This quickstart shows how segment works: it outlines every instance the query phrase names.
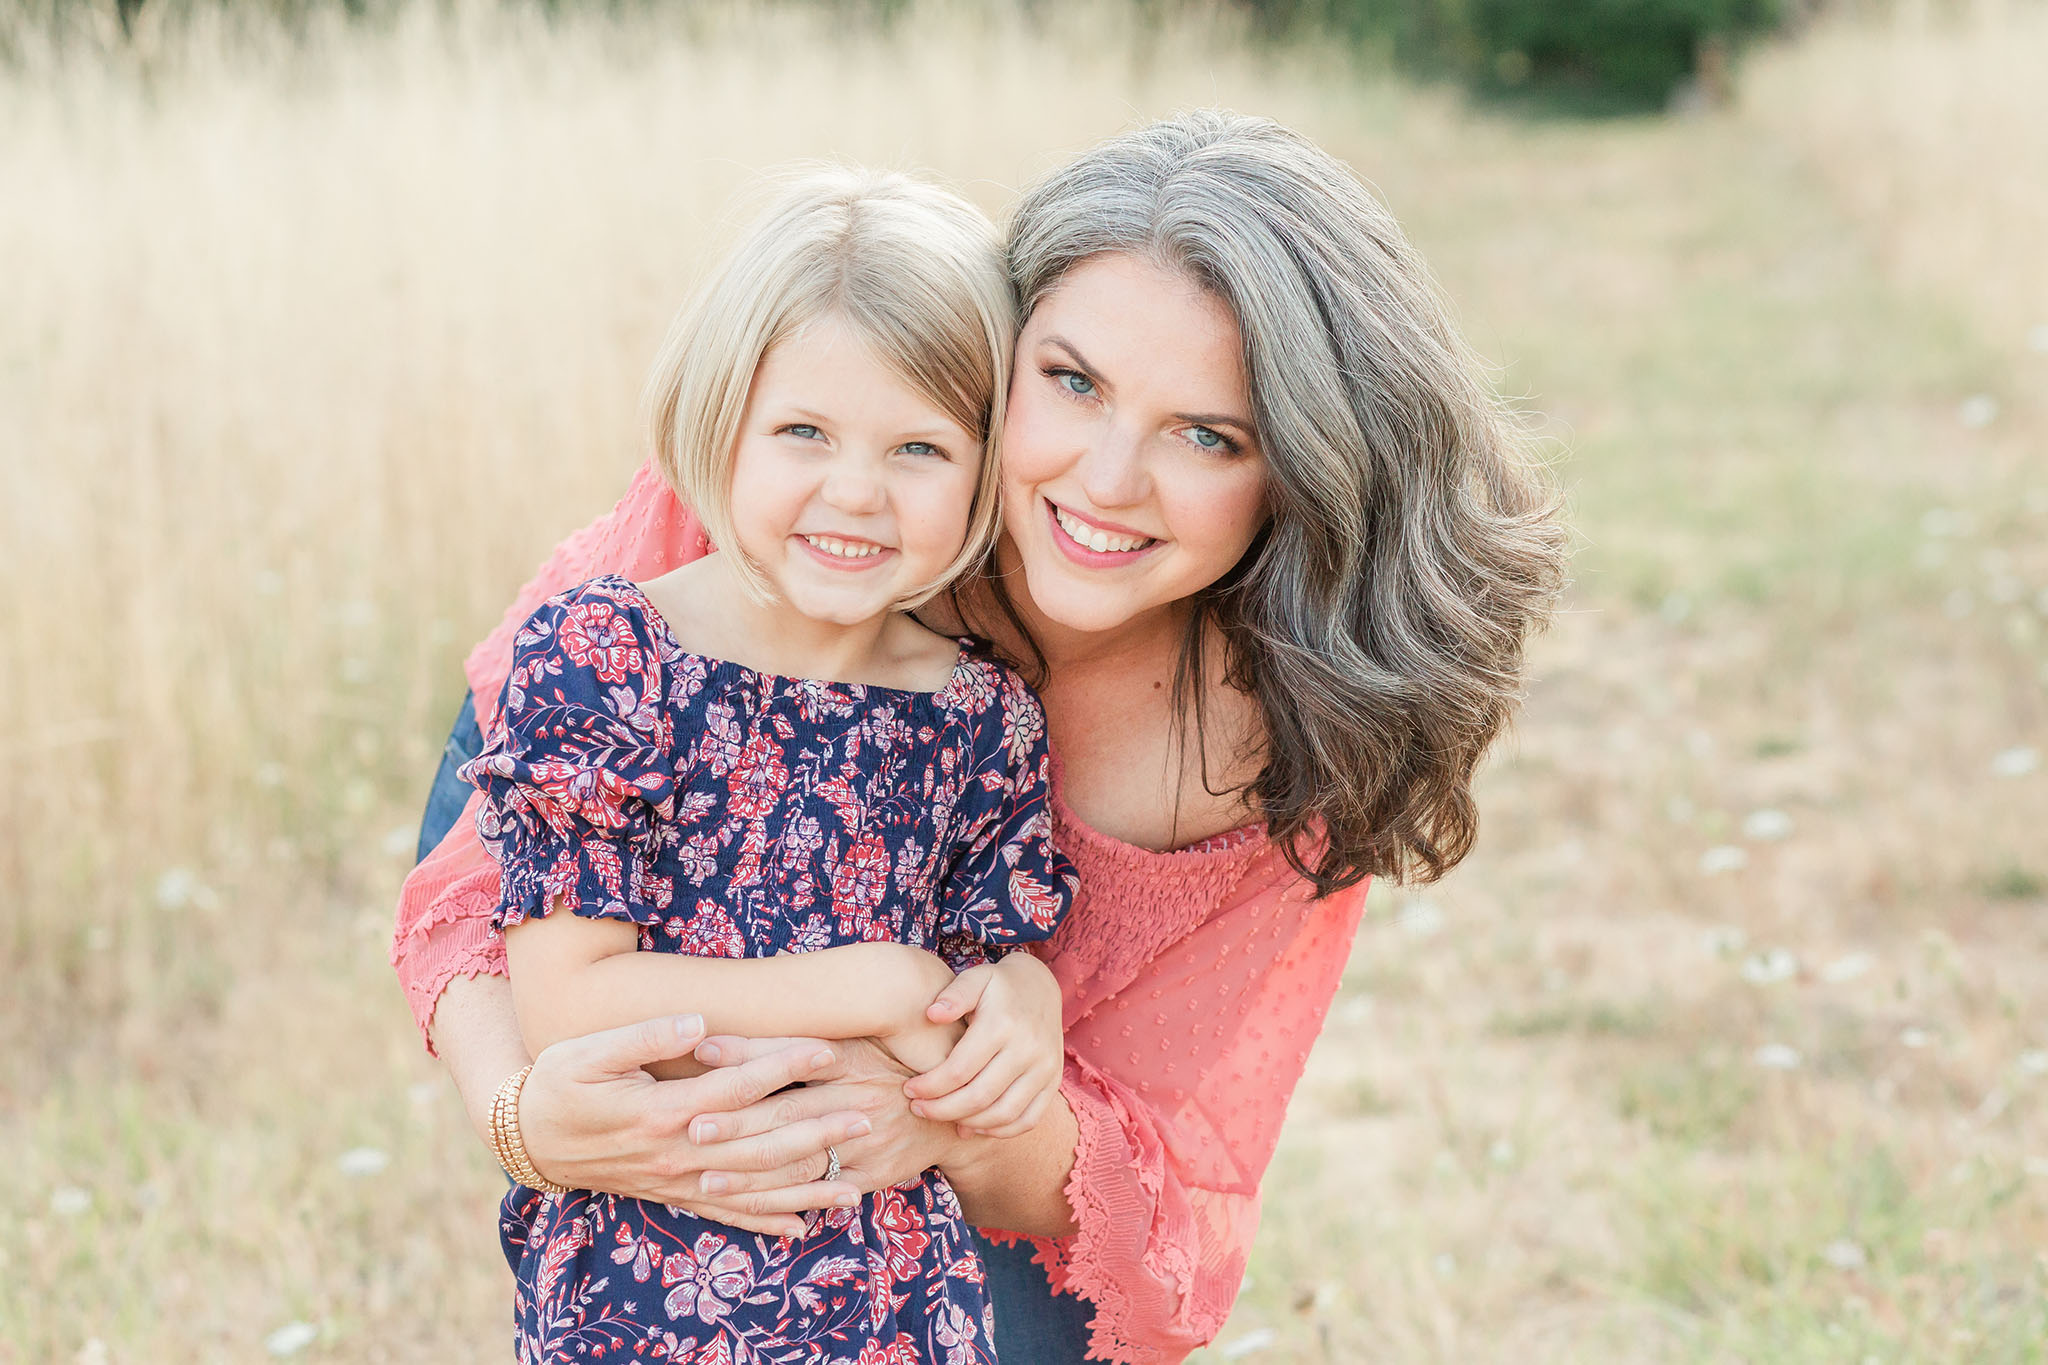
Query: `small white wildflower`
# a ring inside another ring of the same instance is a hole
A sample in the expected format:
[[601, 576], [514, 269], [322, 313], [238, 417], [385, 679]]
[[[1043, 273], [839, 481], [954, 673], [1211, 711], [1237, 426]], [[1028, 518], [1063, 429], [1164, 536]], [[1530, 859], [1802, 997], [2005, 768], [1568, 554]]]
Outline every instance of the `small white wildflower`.
[[353, 599], [341, 605], [336, 614], [336, 618], [341, 625], [351, 628], [362, 628], [375, 624], [377, 617], [374, 605], [365, 599]]
[[133, 1197], [136, 1206], [146, 1211], [160, 1206], [164, 1202], [165, 1194], [162, 1184], [154, 1180], [145, 1180], [136, 1187]]
[[2027, 343], [2030, 349], [2037, 353], [2048, 354], [2048, 321], [2034, 324], [2027, 332]]
[[86, 936], [86, 945], [89, 951], [96, 953], [104, 953], [111, 948], [113, 940], [112, 930], [104, 925], [95, 925], [88, 929]]
[[63, 1185], [52, 1189], [49, 1198], [49, 1210], [59, 1217], [78, 1217], [92, 1208], [93, 1197], [90, 1191], [74, 1185]]
[[1753, 985], [1773, 985], [1790, 979], [1797, 975], [1798, 963], [1795, 955], [1785, 949], [1773, 948], [1751, 956], [1743, 962], [1740, 972], [1743, 979]]
[[1744, 820], [1742, 830], [1744, 837], [1754, 840], [1765, 841], [1783, 840], [1792, 833], [1793, 825], [1791, 818], [1783, 811], [1772, 808], [1762, 808], [1751, 812]]
[[1943, 543], [1931, 540], [1922, 542], [1916, 549], [1914, 555], [1914, 562], [1920, 569], [1933, 570], [1942, 567], [1948, 561], [1948, 547]]
[[1749, 855], [1743, 848], [1733, 845], [1719, 845], [1706, 850], [1699, 859], [1699, 871], [1707, 876], [1743, 870], [1748, 864]]
[[1822, 1258], [1833, 1268], [1844, 1271], [1860, 1269], [1867, 1263], [1867, 1256], [1864, 1248], [1853, 1240], [1842, 1238], [1830, 1242], [1822, 1251]]
[[1437, 1254], [1433, 1259], [1433, 1268], [1438, 1277], [1449, 1278], [1456, 1274], [1457, 1265], [1455, 1257], [1448, 1250]]
[[193, 902], [199, 883], [197, 878], [188, 868], [176, 867], [165, 872], [158, 879], [155, 890], [155, 898], [159, 908], [172, 911], [183, 909]]
[[1421, 898], [1409, 900], [1398, 916], [1398, 922], [1405, 932], [1414, 937], [1421, 938], [1431, 937], [1443, 931], [1446, 923], [1444, 913], [1434, 901]]
[[360, 656], [347, 656], [341, 662], [338, 672], [342, 681], [349, 684], [361, 684], [369, 678], [371, 671], [369, 660]]
[[2016, 746], [1999, 752], [1991, 761], [1990, 770], [1993, 775], [2002, 778], [2019, 778], [2033, 773], [2040, 766], [2040, 753], [2032, 746]]
[[259, 785], [268, 788], [277, 788], [284, 784], [288, 772], [283, 764], [273, 761], [267, 761], [256, 768], [255, 779]]
[[2029, 1049], [2021, 1053], [2017, 1059], [2018, 1068], [2026, 1074], [2034, 1076], [2048, 1075], [2048, 1052], [2040, 1049]]
[[252, 586], [259, 595], [274, 596], [282, 592], [285, 585], [283, 576], [275, 570], [264, 568], [256, 571], [252, 577]]
[[1659, 614], [1665, 621], [1674, 625], [1682, 623], [1692, 614], [1692, 602], [1689, 596], [1681, 592], [1672, 592], [1663, 599], [1658, 608]]
[[1235, 1360], [1266, 1350], [1277, 1342], [1279, 1334], [1272, 1328], [1262, 1328], [1247, 1333], [1220, 1347], [1218, 1352], [1224, 1360]]
[[1797, 1049], [1781, 1043], [1769, 1043], [1759, 1047], [1752, 1056], [1755, 1065], [1772, 1070], [1796, 1070], [1803, 1064], [1803, 1057]]
[[1516, 1145], [1506, 1137], [1494, 1139], [1488, 1150], [1488, 1158], [1494, 1165], [1506, 1167], [1513, 1164], [1518, 1156]]
[[273, 1356], [282, 1358], [295, 1355], [318, 1339], [319, 1329], [312, 1324], [304, 1321], [293, 1321], [276, 1329], [265, 1338], [265, 1348]]
[[1964, 399], [1958, 406], [1957, 414], [1960, 422], [1970, 429], [1981, 429], [1989, 426], [1999, 416], [2000, 406], [1995, 396], [1979, 393]]
[[1901, 1045], [1909, 1049], [1921, 1049], [1927, 1047], [1933, 1040], [1931, 1033], [1926, 1029], [1915, 1026], [1909, 1026], [1901, 1031], [1899, 1038]]
[[427, 1108], [434, 1103], [441, 1091], [434, 1082], [415, 1082], [409, 1087], [407, 1093], [410, 1104], [417, 1109]]
[[1747, 933], [1738, 926], [1718, 926], [1702, 934], [1702, 946], [1711, 954], [1723, 958], [1731, 956], [1747, 945]]
[[359, 1146], [350, 1149], [341, 1154], [336, 1163], [337, 1167], [343, 1174], [353, 1177], [365, 1177], [378, 1174], [387, 1168], [390, 1162], [389, 1154], [375, 1147]]
[[2018, 577], [2008, 574], [1993, 574], [1989, 579], [1985, 592], [1993, 601], [2003, 605], [2009, 605], [2017, 602], [2024, 596], [2025, 590], [2024, 585]]
[[1957, 588], [1949, 593], [1944, 599], [1942, 608], [1945, 615], [1954, 620], [1960, 620], [1969, 616], [1975, 609], [1975, 596], [1968, 588]]
[[1819, 974], [1822, 980], [1831, 984], [1842, 984], [1867, 974], [1876, 964], [1876, 959], [1871, 953], [1859, 951], [1851, 953], [1830, 962], [1820, 969]]
[[1666, 802], [1665, 811], [1668, 820], [1675, 824], [1683, 825], [1690, 823], [1695, 813], [1695, 807], [1690, 799], [1682, 795], [1674, 795]]
[[74, 1365], [108, 1365], [110, 1358], [107, 1346], [102, 1339], [95, 1337], [87, 1340], [73, 1357]]
[[1933, 507], [1923, 513], [1919, 525], [1922, 534], [1930, 538], [1939, 538], [1953, 536], [1963, 529], [1962, 518], [1950, 509], [1943, 507]]
[[417, 829], [402, 825], [393, 827], [386, 832], [381, 841], [382, 852], [388, 857], [398, 857], [407, 855], [416, 851], [418, 839]]

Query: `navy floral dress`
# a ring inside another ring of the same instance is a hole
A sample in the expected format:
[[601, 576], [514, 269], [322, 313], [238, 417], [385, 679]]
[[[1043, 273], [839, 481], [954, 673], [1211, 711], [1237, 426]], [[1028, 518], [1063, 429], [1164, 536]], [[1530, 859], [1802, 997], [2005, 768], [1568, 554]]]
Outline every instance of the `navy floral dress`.
[[[738, 958], [888, 939], [939, 951], [958, 969], [1051, 934], [1070, 901], [1076, 877], [1051, 844], [1044, 717], [1035, 696], [1010, 670], [969, 650], [937, 693], [774, 676], [682, 650], [657, 610], [631, 581], [607, 575], [547, 601], [521, 629], [492, 742], [462, 773], [484, 793], [478, 830], [503, 869], [500, 926], [545, 913], [557, 895], [571, 899], [577, 914], [635, 922], [641, 950]], [[984, 1365], [995, 1360], [983, 1270], [953, 1191], [938, 1171], [811, 1217], [806, 1234], [785, 1240], [748, 1233], [659, 1204], [586, 1191], [546, 1197], [515, 1185], [500, 1211], [503, 1246], [517, 1276], [515, 1314], [520, 1365], [617, 1359], [820, 1365]]]

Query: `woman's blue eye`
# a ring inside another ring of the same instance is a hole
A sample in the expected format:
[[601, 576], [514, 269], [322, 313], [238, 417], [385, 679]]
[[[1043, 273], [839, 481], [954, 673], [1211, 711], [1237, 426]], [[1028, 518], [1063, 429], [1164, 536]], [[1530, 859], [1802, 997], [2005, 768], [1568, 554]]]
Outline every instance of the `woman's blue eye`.
[[1211, 428], [1196, 426], [1191, 429], [1193, 441], [1204, 449], [1221, 449], [1228, 445], [1227, 439]]
[[1075, 394], [1085, 396], [1093, 393], [1096, 387], [1092, 379], [1076, 371], [1062, 369], [1053, 372], [1058, 382]]

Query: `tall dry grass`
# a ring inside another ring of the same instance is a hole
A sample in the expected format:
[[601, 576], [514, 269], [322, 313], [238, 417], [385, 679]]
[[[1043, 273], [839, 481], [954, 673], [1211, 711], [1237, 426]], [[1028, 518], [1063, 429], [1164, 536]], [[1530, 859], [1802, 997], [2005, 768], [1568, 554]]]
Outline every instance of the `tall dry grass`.
[[[1517, 739], [1485, 775], [1480, 853], [1427, 897], [1381, 890], [1284, 1135], [1229, 1358], [1418, 1362], [2031, 1361], [2048, 1329], [2037, 1249], [2048, 1234], [2043, 822], [2048, 742], [2048, 359], [2024, 349], [2019, 282], [2040, 267], [2023, 173], [2035, 129], [1973, 113], [1916, 142], [1881, 132], [1898, 114], [1881, 73], [2024, 119], [2041, 97], [2013, 49], [2039, 40], [2039, 10], [2015, 7], [1915, 45], [1893, 28], [1826, 27], [1757, 62], [1740, 112], [1680, 122], [1507, 125], [1311, 54], [1259, 53], [1216, 28], [1145, 29], [1092, 5], [997, 19], [965, 6], [917, 9], [885, 33], [735, 6], [654, 17], [410, 11], [390, 30], [276, 31], [147, 5], [136, 51], [74, 43], [0, 73], [0, 566], [0, 933], [8, 961], [0, 1023], [0, 1361], [502, 1359], [506, 1281], [493, 1249], [491, 1167], [412, 1032], [383, 958], [390, 906], [467, 648], [550, 543], [615, 497], [638, 457], [635, 397], [654, 344], [753, 167], [826, 154], [935, 168], [995, 210], [1033, 173], [1129, 120], [1185, 103], [1228, 103], [1292, 121], [1380, 182], [1514, 389], [1550, 415], [1586, 548]], [[1973, 222], [1979, 269], [1906, 250]]]
[[[1780, 45], [1750, 65], [1742, 91], [1751, 115], [1806, 158], [1903, 277], [1966, 308], [1989, 336], [2015, 342], [2048, 320], [2048, 113], [2048, 7], [2037, 0], [1903, 0], [1876, 13], [1841, 6], [1796, 43]], [[2048, 350], [2048, 332], [2037, 332], [2039, 350]]]

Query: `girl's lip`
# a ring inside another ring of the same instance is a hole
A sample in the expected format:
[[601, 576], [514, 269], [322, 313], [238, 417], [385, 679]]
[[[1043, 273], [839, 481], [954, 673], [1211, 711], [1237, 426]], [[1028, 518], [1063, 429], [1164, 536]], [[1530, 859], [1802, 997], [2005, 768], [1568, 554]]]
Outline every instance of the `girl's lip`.
[[[1059, 524], [1057, 505], [1043, 498], [1046, 507], [1045, 518], [1056, 546], [1073, 562], [1088, 568], [1112, 568], [1128, 566], [1159, 548], [1164, 542], [1157, 539], [1140, 549], [1127, 551], [1096, 551], [1079, 543]], [[1121, 534], [1140, 534], [1133, 532], [1124, 532]]]
[[[890, 547], [879, 547], [876, 553], [855, 560], [831, 554], [814, 545], [801, 533], [792, 537], [810, 557], [823, 566], [842, 572], [860, 572], [879, 566], [893, 557], [898, 552]], [[830, 537], [844, 541], [858, 539], [845, 537]], [[858, 541], [864, 545], [872, 542]]]

